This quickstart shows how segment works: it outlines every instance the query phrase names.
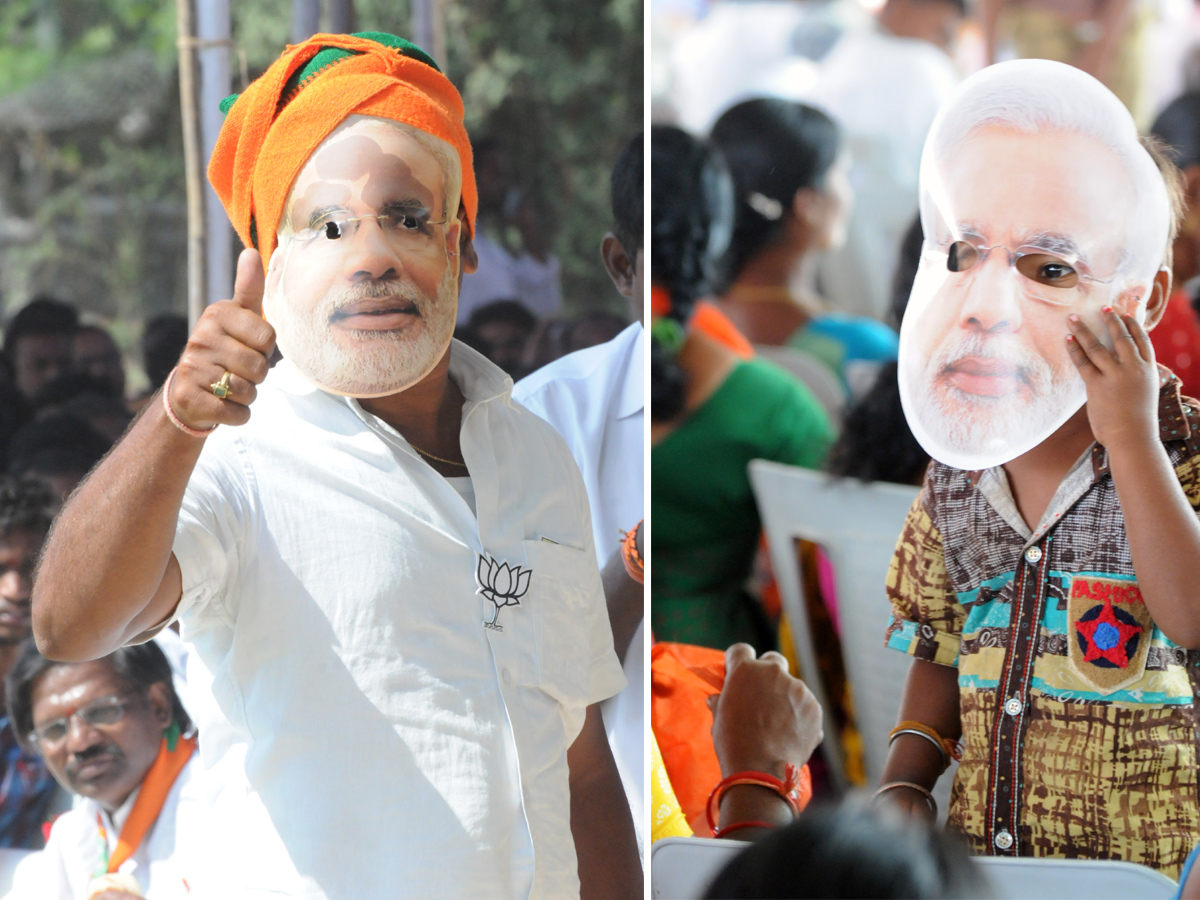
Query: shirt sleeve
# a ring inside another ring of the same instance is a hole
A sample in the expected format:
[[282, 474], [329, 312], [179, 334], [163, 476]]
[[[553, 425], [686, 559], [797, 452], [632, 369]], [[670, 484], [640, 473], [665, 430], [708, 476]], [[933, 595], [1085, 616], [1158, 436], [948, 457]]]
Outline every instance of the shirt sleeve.
[[778, 446], [769, 458], [776, 461], [807, 468], [820, 468], [834, 439], [834, 429], [824, 409], [814, 395], [803, 384], [792, 381], [775, 414], [769, 420], [779, 424]]
[[885, 635], [885, 646], [937, 664], [957, 666], [965, 613], [953, 592], [949, 590], [942, 539], [928, 505], [928, 486], [916, 499], [908, 514], [889, 568], [886, 585], [892, 616]]
[[173, 551], [180, 565], [182, 577], [182, 596], [173, 618], [214, 616], [231, 621], [235, 614], [232, 586], [236, 583], [245, 548], [251, 545], [246, 538], [251, 517], [251, 486], [245, 447], [233, 428], [223, 427], [209, 439], [189, 480], [177, 522]]

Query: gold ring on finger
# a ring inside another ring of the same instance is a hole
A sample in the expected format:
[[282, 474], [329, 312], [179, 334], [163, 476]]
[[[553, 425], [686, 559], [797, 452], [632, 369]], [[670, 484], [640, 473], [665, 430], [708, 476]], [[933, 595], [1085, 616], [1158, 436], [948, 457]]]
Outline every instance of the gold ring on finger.
[[218, 399], [224, 400], [231, 394], [231, 372], [226, 370], [218, 381], [211, 384], [210, 388], [212, 392]]

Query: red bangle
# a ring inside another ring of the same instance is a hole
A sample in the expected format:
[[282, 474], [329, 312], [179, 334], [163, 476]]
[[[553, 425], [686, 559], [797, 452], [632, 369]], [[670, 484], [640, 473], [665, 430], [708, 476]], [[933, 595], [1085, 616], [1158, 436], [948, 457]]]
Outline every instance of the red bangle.
[[713, 838], [720, 838], [733, 831], [750, 827], [775, 828], [779, 827], [774, 823], [754, 820], [750, 820], [731, 824], [717, 829], [713, 833]]
[[800, 801], [801, 777], [801, 768], [788, 762], [785, 772], [785, 780], [781, 780], [769, 774], [755, 771], [746, 771], [735, 773], [725, 778], [715, 786], [709, 796], [706, 808], [707, 822], [710, 830], [716, 835], [720, 800], [726, 790], [736, 785], [755, 785], [768, 788], [779, 794], [788, 804], [794, 816], [798, 816], [802, 808]]
[[632, 529], [624, 534], [621, 545], [622, 557], [627, 574], [640, 585], [644, 585], [644, 561], [638, 553], [636, 543], [638, 534], [643, 525], [643, 519]]
[[177, 415], [171, 406], [169, 399], [169, 391], [178, 367], [171, 370], [165, 382], [162, 392], [162, 401], [165, 412], [170, 422], [181, 431], [190, 436], [202, 438], [207, 436], [218, 428], [216, 424], [207, 429], [195, 429], [185, 424]]

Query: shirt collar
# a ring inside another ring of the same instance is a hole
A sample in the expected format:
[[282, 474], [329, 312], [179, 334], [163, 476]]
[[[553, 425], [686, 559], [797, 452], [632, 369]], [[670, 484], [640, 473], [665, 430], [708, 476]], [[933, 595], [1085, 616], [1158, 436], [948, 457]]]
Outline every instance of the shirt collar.
[[628, 360], [627, 371], [617, 411], [618, 418], [626, 418], [643, 412], [645, 403], [644, 390], [644, 330], [641, 322], [635, 322], [628, 329], [636, 329], [636, 335], [630, 356]]

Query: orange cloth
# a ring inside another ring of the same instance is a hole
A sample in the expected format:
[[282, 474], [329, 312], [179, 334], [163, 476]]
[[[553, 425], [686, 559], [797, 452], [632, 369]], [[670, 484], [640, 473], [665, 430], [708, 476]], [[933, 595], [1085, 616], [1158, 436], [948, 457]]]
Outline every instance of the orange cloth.
[[107, 871], [112, 874], [136, 851], [145, 835], [157, 820], [168, 795], [178, 776], [191, 758], [198, 744], [194, 738], [180, 737], [173, 751], [167, 749], [167, 739], [163, 740], [156, 758], [144, 777], [132, 809], [119, 835], [117, 846], [109, 860]]
[[753, 346], [723, 313], [710, 301], [700, 301], [696, 304], [688, 327], [704, 334], [722, 344], [744, 359], [749, 359], [755, 356]]
[[[244, 244], [259, 248], [265, 268], [276, 245], [276, 232], [292, 184], [315, 148], [349, 116], [357, 113], [403, 122], [450, 143], [458, 150], [462, 171], [462, 201], [472, 233], [478, 204], [469, 138], [463, 123], [463, 104], [457, 89], [446, 77], [429, 65], [375, 41], [351, 35], [318, 34], [299, 44], [292, 46], [239, 96], [227, 115], [208, 167], [208, 177]], [[322, 49], [334, 47], [359, 52], [322, 69], [280, 109], [281, 98], [291, 76]]]

